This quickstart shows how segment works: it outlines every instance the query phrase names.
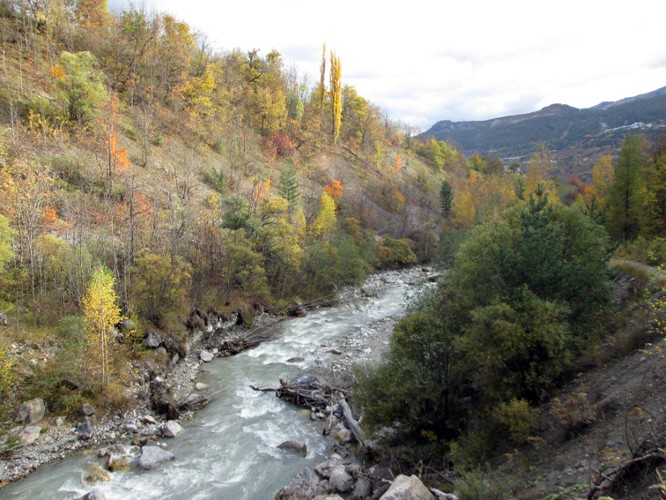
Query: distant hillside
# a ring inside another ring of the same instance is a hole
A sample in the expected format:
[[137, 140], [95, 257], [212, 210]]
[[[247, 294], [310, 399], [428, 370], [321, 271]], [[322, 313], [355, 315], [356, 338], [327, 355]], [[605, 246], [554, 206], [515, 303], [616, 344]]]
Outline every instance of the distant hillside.
[[481, 121], [454, 122], [445, 120], [437, 123], [419, 137], [425, 139], [431, 136], [451, 143], [460, 148], [466, 154], [487, 154], [497, 156], [508, 162], [525, 162], [540, 143], [545, 143], [548, 148], [554, 152], [561, 174], [588, 171], [596, 160], [604, 154], [614, 154], [628, 132], [638, 130], [650, 136], [658, 135], [666, 125], [666, 86], [655, 91], [613, 102], [604, 102], [591, 108], [581, 109], [561, 104], [554, 104], [535, 112]]

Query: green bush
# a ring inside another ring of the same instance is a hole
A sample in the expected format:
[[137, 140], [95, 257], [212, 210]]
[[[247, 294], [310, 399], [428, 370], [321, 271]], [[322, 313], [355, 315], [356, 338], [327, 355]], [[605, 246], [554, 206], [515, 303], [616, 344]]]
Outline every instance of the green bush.
[[525, 399], [521, 399], [513, 398], [510, 402], [500, 404], [495, 411], [495, 415], [499, 423], [508, 429], [511, 440], [517, 444], [525, 444], [538, 428], [539, 422], [539, 413], [538, 409], [531, 407]]
[[413, 265], [417, 263], [417, 258], [411, 247], [411, 241], [407, 239], [395, 239], [385, 235], [377, 244], [376, 253], [380, 269], [397, 269]]

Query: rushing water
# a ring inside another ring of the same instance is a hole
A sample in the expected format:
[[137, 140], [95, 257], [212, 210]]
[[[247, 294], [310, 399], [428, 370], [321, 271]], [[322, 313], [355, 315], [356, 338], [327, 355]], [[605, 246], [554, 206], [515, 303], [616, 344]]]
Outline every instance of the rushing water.
[[[154, 470], [111, 473], [112, 480], [95, 486], [109, 499], [145, 498], [176, 499], [269, 499], [297, 473], [324, 460], [331, 441], [320, 436], [324, 424], [310, 421], [308, 412], [299, 410], [279, 400], [273, 394], [254, 391], [248, 386], [275, 387], [280, 379], [294, 377], [330, 354], [325, 353], [338, 341], [363, 326], [403, 312], [407, 288], [403, 275], [379, 296], [359, 305], [313, 311], [307, 317], [288, 320], [276, 325], [280, 332], [276, 339], [229, 358], [218, 358], [207, 364], [198, 377], [199, 381], [208, 384], [211, 391], [223, 390], [221, 396], [197, 413], [192, 421], [184, 423], [184, 431], [176, 438], [162, 440], [177, 458]], [[27, 478], [0, 490], [0, 496], [7, 498], [68, 499], [78, 498], [92, 489], [82, 484], [81, 477], [88, 461], [99, 461], [94, 454], [74, 456], [42, 468]], [[278, 444], [289, 439], [307, 442], [307, 456], [303, 457], [277, 448]], [[304, 358], [301, 363], [286, 362], [293, 357]]]

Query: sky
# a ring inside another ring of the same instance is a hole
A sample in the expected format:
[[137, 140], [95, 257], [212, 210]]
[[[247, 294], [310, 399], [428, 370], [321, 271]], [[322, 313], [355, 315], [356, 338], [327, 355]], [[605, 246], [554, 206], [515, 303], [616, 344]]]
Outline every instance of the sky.
[[[351, 85], [365, 98], [378, 106], [393, 120], [424, 131], [439, 120], [463, 121], [480, 120], [535, 111], [556, 102], [582, 108], [644, 93], [666, 86], [666, 47], [664, 31], [666, 4], [663, 0], [610, 1], [606, 0], [560, 0], [556, 1], [520, 0], [410, 0], [398, 2], [389, 0], [342, 0], [322, 2], [315, 0], [144, 0], [146, 8], [171, 14], [207, 36], [220, 51], [258, 49], [264, 55], [275, 49], [281, 53], [286, 67], [293, 67], [313, 86], [318, 80], [323, 42], [341, 58], [343, 84]], [[128, 0], [110, 0], [112, 10]]]

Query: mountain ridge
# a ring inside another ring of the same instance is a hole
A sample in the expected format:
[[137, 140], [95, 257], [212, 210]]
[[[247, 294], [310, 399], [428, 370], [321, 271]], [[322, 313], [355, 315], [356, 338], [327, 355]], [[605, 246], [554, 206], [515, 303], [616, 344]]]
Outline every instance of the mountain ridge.
[[552, 151], [561, 173], [580, 173], [591, 167], [600, 156], [615, 153], [628, 132], [640, 130], [650, 136], [659, 134], [666, 125], [666, 86], [650, 92], [612, 102], [602, 102], [590, 108], [576, 108], [565, 104], [555, 103], [533, 112], [500, 117], [479, 121], [464, 121], [456, 122], [442, 119], [418, 137], [425, 140], [431, 136], [450, 143], [459, 148], [466, 154], [478, 154], [498, 156], [506, 162], [516, 161], [525, 162], [542, 143]]

